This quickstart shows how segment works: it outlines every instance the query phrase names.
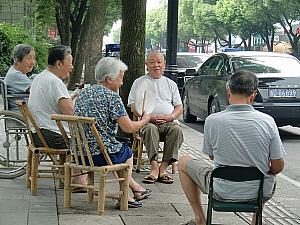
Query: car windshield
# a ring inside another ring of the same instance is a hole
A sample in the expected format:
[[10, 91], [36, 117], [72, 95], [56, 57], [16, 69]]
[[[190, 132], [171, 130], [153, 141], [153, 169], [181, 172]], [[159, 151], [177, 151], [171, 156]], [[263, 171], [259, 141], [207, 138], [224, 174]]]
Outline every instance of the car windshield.
[[196, 68], [200, 66], [208, 57], [192, 55], [178, 55], [177, 58], [177, 64], [178, 68]]
[[232, 58], [232, 62], [235, 69], [235, 71], [246, 70], [250, 71], [257, 74], [262, 73], [281, 73], [286, 75], [287, 77], [288, 75], [297, 73], [300, 77], [300, 62], [293, 58], [284, 57], [261, 56], [250, 57], [246, 56], [248, 57], [236, 57]]

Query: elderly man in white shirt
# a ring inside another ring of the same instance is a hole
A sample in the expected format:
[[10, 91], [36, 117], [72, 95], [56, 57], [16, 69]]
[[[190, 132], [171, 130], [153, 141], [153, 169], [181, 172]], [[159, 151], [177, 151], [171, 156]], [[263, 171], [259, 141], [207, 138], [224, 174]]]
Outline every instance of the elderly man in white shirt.
[[[156, 96], [154, 109], [150, 115], [150, 122], [142, 128], [141, 132], [151, 166], [151, 173], [144, 178], [143, 182], [148, 183], [153, 183], [156, 181], [169, 184], [174, 182], [173, 178], [167, 173], [167, 167], [173, 162], [178, 160], [178, 151], [183, 141], [183, 134], [180, 126], [176, 119], [181, 115], [183, 110], [182, 103], [177, 85], [175, 82], [163, 75], [165, 64], [164, 56], [160, 52], [154, 51], [148, 54], [145, 63], [149, 73], [135, 80], [130, 91], [128, 99], [128, 106], [132, 107], [132, 112], [136, 112], [135, 106], [136, 94], [141, 84], [146, 80], [152, 83]], [[159, 144], [160, 140], [164, 142], [162, 163], [159, 165], [158, 160]]]

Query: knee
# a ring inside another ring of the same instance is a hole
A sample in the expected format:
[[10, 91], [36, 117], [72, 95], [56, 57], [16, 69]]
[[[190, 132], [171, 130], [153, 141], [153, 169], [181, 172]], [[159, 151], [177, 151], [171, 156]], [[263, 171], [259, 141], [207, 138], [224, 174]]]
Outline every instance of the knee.
[[179, 171], [185, 171], [186, 162], [191, 159], [192, 159], [192, 157], [187, 155], [184, 155], [180, 157], [178, 161], [178, 167]]
[[142, 132], [143, 134], [154, 133], [158, 133], [158, 129], [153, 123], [149, 123], [147, 124], [142, 128]]
[[178, 125], [177, 125], [170, 127], [169, 132], [169, 133], [173, 135], [171, 136], [176, 136], [177, 138], [181, 140], [182, 138], [183, 140], [183, 133], [180, 126]]

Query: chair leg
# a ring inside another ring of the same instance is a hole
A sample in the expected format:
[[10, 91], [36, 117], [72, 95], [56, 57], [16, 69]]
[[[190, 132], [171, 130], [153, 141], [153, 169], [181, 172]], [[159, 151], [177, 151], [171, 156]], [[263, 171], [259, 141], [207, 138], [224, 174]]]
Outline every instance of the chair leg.
[[142, 162], [142, 155], [143, 149], [143, 145], [142, 141], [139, 141], [138, 144], [138, 152], [137, 165], [136, 172], [139, 173], [140, 171], [141, 166]]
[[176, 162], [173, 162], [172, 165], [172, 174], [175, 174], [176, 172]]
[[37, 181], [38, 183], [38, 172], [39, 160], [40, 154], [35, 152], [33, 152], [32, 160], [31, 173], [31, 178], [30, 176], [31, 182], [31, 194], [34, 195], [32, 196], [37, 195], [37, 190], [38, 186]]
[[212, 204], [210, 200], [208, 201], [207, 216], [206, 225], [211, 225], [212, 223]]
[[120, 198], [120, 210], [123, 211], [127, 211], [128, 209], [128, 196], [129, 182], [128, 173], [128, 169], [124, 170], [119, 173], [121, 174], [120, 177], [124, 178], [124, 181], [121, 181], [120, 184], [120, 191], [122, 191], [122, 194]]
[[[89, 172], [87, 176], [87, 184], [89, 185], [94, 186], [94, 172]], [[93, 190], [89, 188], [88, 188], [87, 192], [88, 196], [88, 203], [92, 203], [94, 198], [94, 191], [95, 187]]]
[[65, 164], [64, 171], [64, 177], [65, 175], [64, 184], [64, 207], [68, 208], [71, 207], [71, 184], [70, 186], [71, 182], [71, 169], [68, 164]]
[[260, 211], [256, 213], [256, 218], [255, 216], [256, 221], [255, 224], [258, 225], [262, 225], [263, 224], [262, 211], [263, 210], [258, 210]]
[[105, 186], [106, 174], [102, 172], [100, 172], [99, 179], [99, 184], [98, 201], [98, 213], [99, 215], [103, 215], [104, 214], [105, 202]]
[[33, 155], [31, 150], [29, 149], [28, 148], [27, 157], [26, 173], [26, 187], [29, 188], [31, 187], [31, 182], [30, 178], [31, 176], [32, 160], [32, 155]]
[[[61, 166], [64, 165], [64, 164], [66, 160], [66, 155], [60, 155], [59, 158], [59, 165], [62, 167], [59, 167], [59, 175], [62, 177], [64, 177], [64, 167]], [[59, 187], [60, 189], [64, 188], [64, 185], [63, 178], [60, 178], [59, 181]]]

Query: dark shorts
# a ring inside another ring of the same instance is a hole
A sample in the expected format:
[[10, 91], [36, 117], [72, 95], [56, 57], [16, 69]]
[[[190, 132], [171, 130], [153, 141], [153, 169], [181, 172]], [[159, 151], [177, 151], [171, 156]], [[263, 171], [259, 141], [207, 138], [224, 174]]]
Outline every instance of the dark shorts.
[[[46, 142], [50, 148], [63, 149], [69, 148], [66, 145], [65, 141], [62, 136], [62, 135], [50, 130], [41, 128], [40, 130]], [[38, 133], [32, 133], [34, 143], [35, 147], [44, 147], [43, 143], [42, 143], [37, 134]]]
[[[121, 149], [119, 152], [111, 154], [109, 154], [111, 160], [113, 164], [117, 164], [124, 163], [130, 158], [132, 157], [132, 152], [131, 148], [126, 145], [123, 144]], [[107, 163], [102, 154], [98, 155], [94, 155], [92, 156], [94, 164], [94, 166], [102, 166], [107, 165]], [[88, 160], [86, 155], [85, 158], [85, 159], [88, 166]]]

